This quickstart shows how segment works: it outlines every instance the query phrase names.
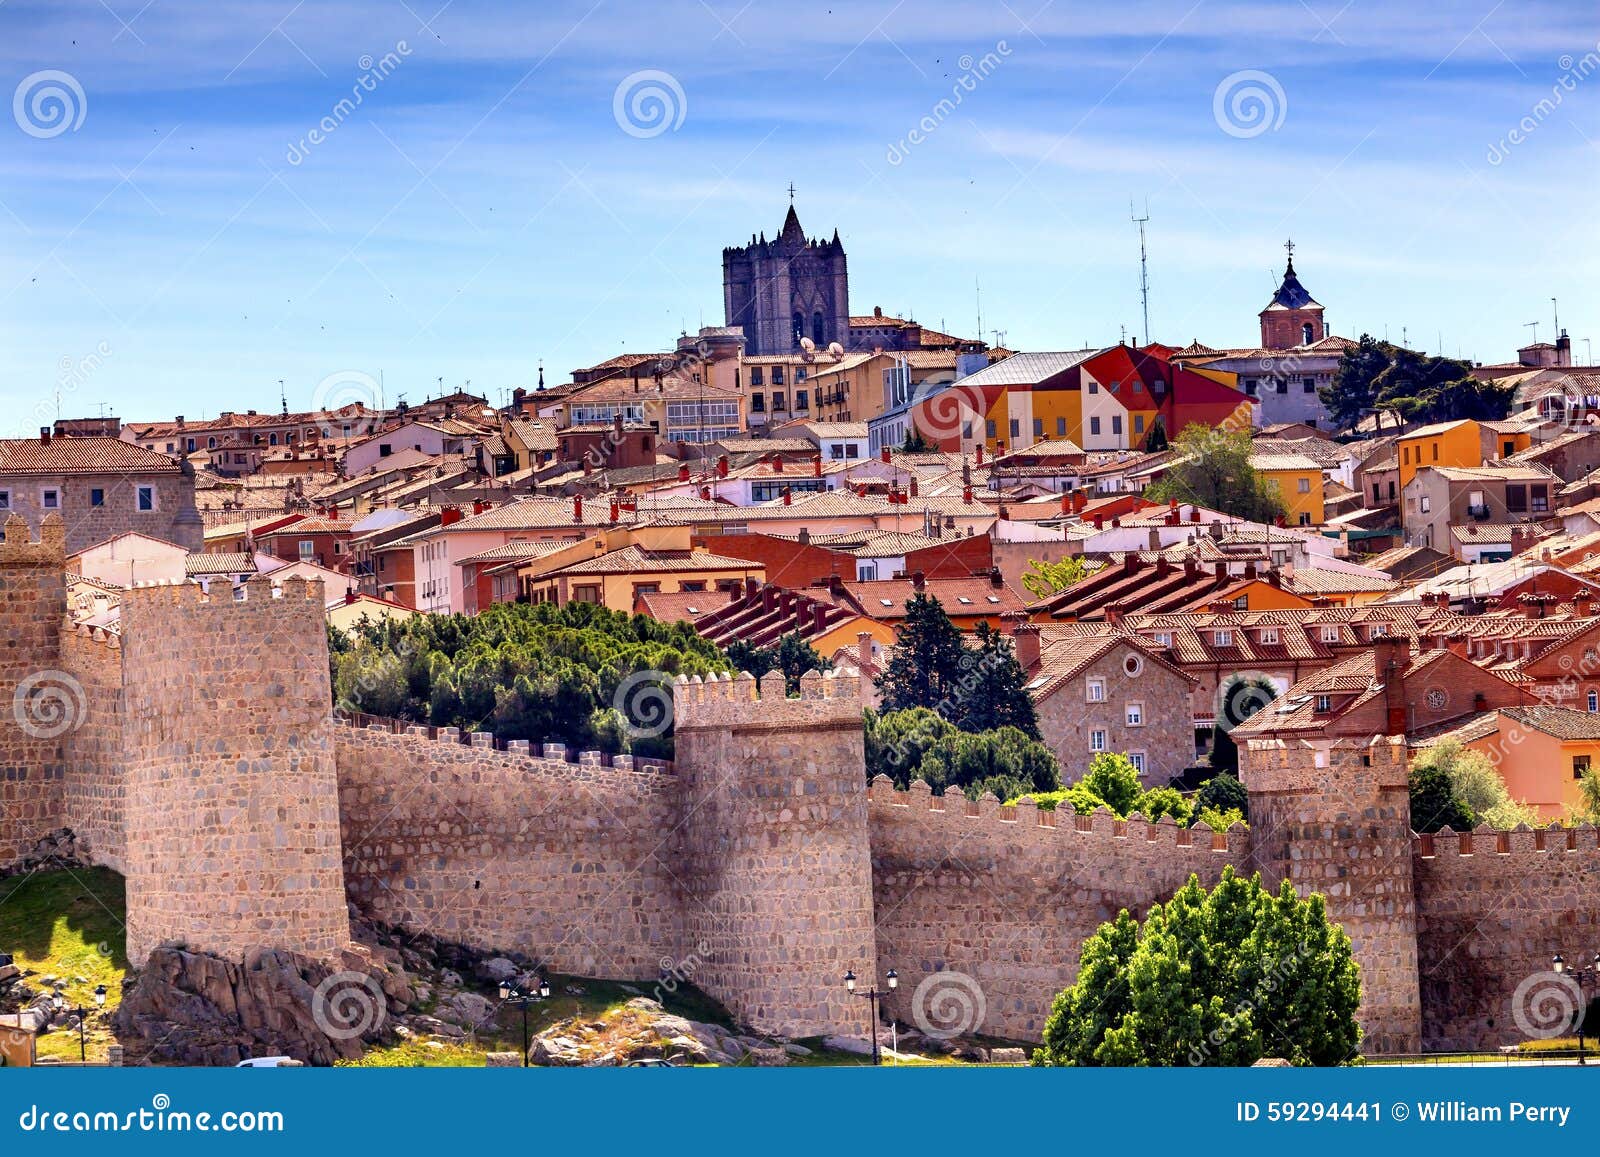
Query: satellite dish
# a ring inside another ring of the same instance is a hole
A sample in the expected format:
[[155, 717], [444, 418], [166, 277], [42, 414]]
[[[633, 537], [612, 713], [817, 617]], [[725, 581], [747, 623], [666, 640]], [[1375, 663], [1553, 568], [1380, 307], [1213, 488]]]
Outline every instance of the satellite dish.
[[801, 349], [809, 353], [815, 350], [815, 343], [810, 337], [801, 337], [800, 344]]
[[844, 348], [841, 343], [835, 341], [829, 344], [827, 351], [830, 355], [836, 358], [844, 356]]

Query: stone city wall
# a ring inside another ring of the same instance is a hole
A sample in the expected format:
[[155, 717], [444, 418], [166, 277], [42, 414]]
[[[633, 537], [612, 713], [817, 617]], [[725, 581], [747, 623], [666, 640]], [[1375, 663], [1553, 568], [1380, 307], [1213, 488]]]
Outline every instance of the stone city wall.
[[1423, 1047], [1426, 1051], [1492, 1049], [1538, 1037], [1568, 1036], [1579, 1001], [1577, 988], [1562, 984], [1551, 972], [1551, 958], [1559, 952], [1574, 967], [1591, 962], [1600, 948], [1600, 852], [1594, 827], [1565, 830], [1457, 833], [1447, 831], [1414, 838], [1417, 904], [1417, 941]]
[[289, 578], [278, 588], [263, 577], [246, 583], [237, 600], [230, 591], [208, 596], [195, 584], [137, 587], [127, 592], [121, 606], [124, 678], [125, 802], [128, 960], [137, 968], [162, 941], [181, 938], [189, 948], [237, 959], [252, 946], [269, 946], [325, 958], [339, 953], [350, 939], [342, 875], [322, 584]]
[[677, 964], [682, 940], [681, 849], [677, 781], [666, 769], [635, 770], [626, 756], [604, 764], [599, 753], [585, 753], [573, 764], [555, 744], [536, 757], [525, 741], [497, 751], [489, 733], [473, 733], [474, 746], [462, 745], [451, 727], [430, 740], [427, 727], [396, 735], [385, 729], [336, 725], [335, 736], [346, 884], [351, 898], [383, 922], [480, 948], [523, 952], [562, 973], [652, 982]]
[[[1013, 1039], [1040, 1039], [1054, 995], [1074, 981], [1082, 943], [1123, 908], [1141, 918], [1152, 904], [1166, 900], [1194, 874], [1206, 885], [1216, 882], [1227, 864], [1243, 865], [1248, 857], [1248, 834], [1242, 826], [1217, 834], [1202, 825], [1183, 830], [1168, 817], [1152, 824], [1137, 816], [1121, 822], [1105, 811], [1090, 817], [1039, 809], [1029, 800], [1005, 808], [992, 795], [973, 804], [953, 787], [939, 797], [921, 780], [902, 793], [881, 775], [872, 786], [870, 821], [878, 957], [883, 969], [896, 968], [902, 984], [889, 1006], [898, 1019], [950, 1032], [963, 1017], [965, 1029]], [[975, 985], [933, 975], [946, 970], [971, 978]]]
[[74, 830], [79, 854], [92, 862], [126, 873], [125, 806], [125, 762], [122, 655], [120, 637], [102, 629], [66, 626], [61, 633], [61, 665], [82, 691], [82, 713], [64, 737], [63, 822]]

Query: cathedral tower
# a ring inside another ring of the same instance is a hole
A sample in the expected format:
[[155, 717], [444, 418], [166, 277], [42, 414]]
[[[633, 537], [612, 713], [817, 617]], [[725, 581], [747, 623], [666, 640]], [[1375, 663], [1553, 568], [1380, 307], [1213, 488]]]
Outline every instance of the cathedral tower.
[[1285, 349], [1314, 343], [1328, 336], [1322, 305], [1314, 300], [1298, 279], [1293, 264], [1293, 241], [1285, 244], [1288, 259], [1282, 283], [1267, 306], [1259, 315], [1262, 348], [1272, 350]]
[[753, 236], [748, 246], [724, 248], [723, 257], [726, 324], [744, 329], [747, 355], [785, 354], [799, 349], [801, 338], [810, 338], [820, 350], [835, 342], [849, 346], [848, 274], [845, 252], [837, 232], [827, 241], [806, 238], [792, 203], [780, 232], [772, 242]]

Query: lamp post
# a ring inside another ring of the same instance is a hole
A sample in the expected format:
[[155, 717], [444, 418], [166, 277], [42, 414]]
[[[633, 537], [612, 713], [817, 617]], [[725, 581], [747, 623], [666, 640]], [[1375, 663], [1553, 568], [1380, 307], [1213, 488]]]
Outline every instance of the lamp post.
[[547, 979], [539, 977], [531, 987], [526, 987], [517, 979], [508, 979], [501, 982], [499, 988], [500, 999], [504, 1002], [520, 1005], [522, 1012], [522, 1057], [523, 1067], [529, 1067], [528, 1051], [530, 1046], [529, 1035], [528, 1010], [529, 1004], [549, 998], [551, 990]]
[[[86, 1026], [87, 1012], [81, 1003], [75, 1011], [79, 1022], [80, 1046], [80, 1063], [86, 1063]], [[59, 986], [52, 997], [52, 1005], [55, 1012], [60, 1013], [66, 1009], [67, 1002], [62, 990]], [[107, 992], [105, 985], [101, 984], [96, 987], [93, 994], [97, 1008], [103, 1008], [106, 1000]]]
[[898, 987], [898, 973], [892, 968], [886, 973], [886, 987], [883, 991], [871, 986], [863, 991], [857, 991], [857, 979], [853, 971], [848, 969], [843, 979], [848, 993], [868, 999], [870, 1020], [869, 1026], [872, 1048], [873, 1066], [881, 1066], [881, 1055], [878, 1037], [878, 1001], [886, 997]]
[[1568, 965], [1559, 951], [1552, 959], [1552, 969], [1556, 974], [1573, 980], [1579, 992], [1579, 1008], [1577, 1014], [1577, 1024], [1579, 1044], [1578, 1063], [1585, 1066], [1584, 1026], [1587, 1010], [1587, 986], [1600, 981], [1600, 952], [1596, 953], [1591, 963], [1573, 968]]

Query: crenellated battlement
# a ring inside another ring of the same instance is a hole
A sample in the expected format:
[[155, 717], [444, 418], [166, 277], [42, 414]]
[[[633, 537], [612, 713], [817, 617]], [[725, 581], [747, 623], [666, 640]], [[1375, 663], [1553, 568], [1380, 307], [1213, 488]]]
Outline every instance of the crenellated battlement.
[[[810, 671], [800, 678], [800, 695], [794, 699], [787, 695], [785, 677], [775, 670], [758, 680], [746, 671], [736, 675], [680, 676], [672, 683], [675, 729], [679, 731], [710, 728], [811, 729], [847, 724], [860, 727], [860, 672], [853, 668], [842, 668], [825, 672]], [[750, 710], [759, 703], [759, 712]]]
[[12, 513], [4, 522], [4, 540], [0, 542], [0, 567], [49, 567], [64, 568], [66, 537], [65, 523], [58, 513], [52, 512], [41, 520], [39, 539], [33, 540], [31, 524], [19, 514]]
[[977, 801], [970, 801], [960, 789], [951, 785], [936, 795], [925, 781], [915, 779], [907, 790], [898, 790], [888, 776], [878, 775], [870, 786], [869, 801], [872, 809], [904, 808], [914, 815], [925, 816], [931, 821], [942, 821], [955, 836], [970, 835], [969, 820], [985, 821], [1011, 826], [1011, 835], [1049, 839], [1083, 836], [1190, 850], [1207, 848], [1228, 858], [1228, 862], [1243, 864], [1249, 848], [1249, 826], [1239, 822], [1219, 833], [1200, 821], [1186, 829], [1166, 815], [1153, 822], [1136, 812], [1121, 820], [1108, 809], [1100, 808], [1090, 815], [1041, 808], [1029, 797], [1008, 806], [995, 796], [987, 792]]
[[532, 771], [551, 776], [568, 776], [575, 781], [593, 778], [593, 771], [606, 771], [623, 775], [670, 779], [675, 772], [671, 761], [638, 759], [631, 755], [588, 750], [571, 753], [559, 742], [537, 744], [521, 739], [502, 741], [492, 732], [482, 731], [462, 732], [459, 728], [410, 725], [399, 731], [386, 722], [371, 722], [363, 727], [347, 716], [335, 715], [331, 721], [337, 727], [358, 733], [362, 741], [403, 746], [418, 750], [420, 745], [436, 745], [465, 750], [491, 764], [497, 763], [508, 770]]
[[1412, 852], [1417, 858], [1447, 860], [1458, 858], [1552, 854], [1559, 858], [1562, 854], [1600, 851], [1600, 829], [1592, 825], [1563, 826], [1555, 824], [1548, 828], [1536, 829], [1521, 825], [1509, 831], [1502, 831], [1483, 825], [1472, 831], [1455, 832], [1448, 827], [1434, 833], [1413, 834]]
[[324, 580], [293, 576], [274, 581], [270, 574], [251, 577], [236, 590], [231, 587], [218, 587], [215, 593], [194, 582], [186, 580], [159, 580], [134, 583], [122, 597], [124, 605], [131, 603], [147, 606], [214, 607], [233, 607], [275, 600], [287, 603], [315, 602], [319, 608], [324, 604]]

